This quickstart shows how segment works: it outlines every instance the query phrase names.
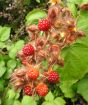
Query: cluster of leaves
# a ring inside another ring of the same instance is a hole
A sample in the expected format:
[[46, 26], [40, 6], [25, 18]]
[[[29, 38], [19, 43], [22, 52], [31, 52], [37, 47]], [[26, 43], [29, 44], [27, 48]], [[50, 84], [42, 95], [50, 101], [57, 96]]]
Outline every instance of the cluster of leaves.
[[[54, 90], [53, 95], [50, 91], [47, 96], [43, 99], [39, 99], [39, 97], [35, 97], [35, 102], [31, 97], [27, 96], [22, 97], [12, 89], [11, 89], [9, 85], [8, 86], [10, 76], [13, 71], [15, 67], [20, 66], [20, 61], [16, 58], [16, 54], [23, 46], [27, 38], [28, 37], [25, 37], [22, 39], [19, 38], [18, 35], [21, 31], [22, 30], [18, 31], [17, 23], [15, 27], [16, 28], [14, 32], [14, 27], [12, 26], [12, 22], [13, 24], [16, 20], [15, 16], [12, 16], [15, 18], [11, 20], [8, 21], [8, 23], [6, 19], [5, 23], [2, 21], [0, 21], [0, 22], [2, 26], [0, 26], [0, 104], [5, 105], [29, 105], [31, 102], [31, 105], [37, 105], [37, 102], [44, 105], [65, 105], [65, 100], [62, 98], [70, 98], [73, 102], [77, 101], [78, 94], [82, 96], [84, 100], [88, 103], [88, 74], [87, 76], [88, 70], [88, 42], [88, 26], [87, 21], [88, 21], [87, 17], [88, 15], [88, 11], [83, 9], [79, 9], [79, 6], [84, 4], [88, 2], [88, 0], [67, 0], [67, 5], [70, 9], [71, 10], [73, 15], [77, 20], [77, 28], [84, 31], [86, 34], [87, 35], [83, 38], [78, 40], [73, 44], [63, 49], [62, 54], [63, 57], [65, 61], [65, 66], [62, 68], [55, 67], [56, 70], [59, 71], [59, 72], [61, 76], [61, 82], [60, 86], [55, 86], [55, 92]], [[31, 5], [35, 7], [37, 5], [41, 8], [41, 4], [45, 9], [45, 5], [43, 0], [39, 1], [40, 0], [35, 0], [37, 1], [36, 3], [31, 0], [23, 0], [27, 2], [24, 2], [29, 6], [25, 6], [26, 9], [27, 7], [27, 10], [23, 17], [22, 19], [21, 19], [24, 24], [24, 21], [26, 21], [25, 24], [26, 25], [34, 23], [37, 23], [38, 19], [41, 18], [46, 17], [46, 14], [44, 10], [38, 9], [32, 10], [32, 11], [28, 13], [28, 9], [32, 9]], [[5, 1], [1, 0], [0, 7], [6, 8], [5, 7], [8, 3], [9, 5], [10, 0], [6, 3]], [[11, 36], [12, 36], [14, 40], [14, 33], [17, 35], [16, 42], [13, 40], [11, 40]], [[2, 17], [0, 13], [0, 20], [2, 20], [3, 16]], [[59, 91], [59, 97], [56, 95]], [[15, 15], [17, 13], [12, 12], [12, 14], [14, 14]], [[22, 16], [20, 15], [22, 14], [18, 14], [18, 17]], [[24, 20], [24, 18], [25, 14], [27, 14], [25, 18]], [[36, 4], [38, 2], [40, 2], [40, 4]], [[60, 87], [60, 89], [56, 89], [58, 87]], [[21, 25], [20, 23], [19, 28]], [[18, 0], [13, 0], [16, 1]], [[2, 4], [3, 2], [3, 6]], [[3, 98], [2, 96], [3, 94]]]

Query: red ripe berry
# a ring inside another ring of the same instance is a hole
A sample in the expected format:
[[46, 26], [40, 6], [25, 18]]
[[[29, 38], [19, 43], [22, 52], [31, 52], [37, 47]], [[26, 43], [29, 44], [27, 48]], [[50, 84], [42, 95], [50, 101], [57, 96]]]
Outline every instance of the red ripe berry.
[[30, 86], [25, 86], [24, 89], [23, 89], [25, 94], [31, 96], [32, 95], [31, 88]]
[[37, 85], [36, 89], [36, 93], [40, 96], [46, 96], [48, 92], [48, 88], [46, 84], [42, 83], [41, 83]]
[[24, 55], [27, 56], [33, 55], [34, 53], [34, 47], [30, 44], [26, 44], [23, 48], [22, 50]]
[[41, 19], [40, 21], [39, 19], [38, 27], [40, 31], [48, 31], [51, 27], [50, 21], [47, 19]]
[[48, 80], [50, 83], [55, 83], [59, 82], [59, 76], [57, 72], [53, 71], [52, 71], [49, 73]]
[[39, 75], [39, 71], [36, 69], [32, 69], [28, 71], [28, 77], [31, 79], [36, 80], [37, 79]]

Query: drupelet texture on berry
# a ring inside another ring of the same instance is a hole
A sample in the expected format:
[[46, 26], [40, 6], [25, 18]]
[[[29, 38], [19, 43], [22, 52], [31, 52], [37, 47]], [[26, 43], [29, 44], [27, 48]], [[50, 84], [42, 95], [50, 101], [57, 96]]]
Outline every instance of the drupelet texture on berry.
[[23, 90], [24, 90], [24, 94], [31, 96], [32, 95], [31, 88], [30, 86], [25, 86]]
[[30, 44], [26, 44], [23, 48], [22, 50], [24, 55], [27, 56], [33, 55], [35, 51], [33, 46]]
[[42, 83], [41, 83], [37, 85], [36, 89], [36, 93], [40, 96], [46, 96], [48, 92], [48, 88], [46, 84]]
[[59, 82], [59, 76], [57, 72], [53, 71], [52, 71], [49, 73], [48, 80], [50, 83], [55, 83]]
[[51, 28], [51, 24], [49, 20], [47, 19], [41, 19], [40, 21], [39, 19], [38, 27], [40, 31], [47, 31]]
[[31, 79], [36, 80], [37, 79], [39, 75], [39, 71], [38, 70], [33, 68], [34, 69], [29, 70], [28, 73], [28, 77]]

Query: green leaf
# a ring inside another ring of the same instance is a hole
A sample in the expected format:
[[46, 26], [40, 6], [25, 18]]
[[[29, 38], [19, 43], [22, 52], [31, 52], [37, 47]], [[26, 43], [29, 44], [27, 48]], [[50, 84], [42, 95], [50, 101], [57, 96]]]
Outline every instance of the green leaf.
[[74, 17], [77, 17], [77, 9], [75, 4], [70, 2], [68, 2], [67, 5], [68, 7], [71, 11]]
[[17, 49], [15, 48], [13, 48], [9, 53], [9, 57], [14, 59], [15, 58], [17, 53]]
[[34, 23], [38, 23], [38, 20], [42, 18], [45, 18], [46, 16], [46, 12], [40, 9], [35, 9], [33, 10], [27, 14], [26, 19], [26, 25], [29, 25]]
[[[16, 100], [19, 98], [19, 94], [15, 91], [12, 89], [8, 89], [10, 90], [7, 90], [4, 97], [3, 98], [3, 105], [15, 105], [15, 104], [20, 102]], [[18, 103], [17, 105], [19, 105]]]
[[9, 52], [9, 57], [13, 59], [15, 58], [18, 51], [21, 50], [24, 45], [24, 41], [22, 40], [18, 41], [17, 41], [13, 47], [12, 46], [12, 50], [11, 48]]
[[46, 101], [50, 101], [54, 100], [54, 97], [52, 93], [51, 94], [51, 90], [46, 96], [45, 99]]
[[83, 1], [81, 0], [67, 0], [67, 2], [72, 3], [79, 4]]
[[77, 94], [78, 92], [82, 97], [83, 95], [83, 97], [88, 103], [88, 74], [87, 76], [83, 78], [83, 79], [78, 82], [77, 90]]
[[63, 98], [59, 97], [58, 96], [55, 100], [53, 95], [50, 91], [45, 98], [46, 102], [45, 100], [42, 105], [65, 105], [66, 102], [65, 102]]
[[22, 105], [31, 105], [29, 104], [33, 105], [37, 105], [37, 104], [33, 99], [33, 98], [28, 96], [24, 96], [22, 101]]
[[66, 103], [64, 99], [60, 97], [57, 97], [54, 101], [55, 105], [65, 105]]
[[41, 104], [43, 105], [56, 105], [53, 101], [49, 102], [46, 102], [46, 101]]
[[4, 80], [0, 79], [0, 91], [1, 93], [4, 89]]
[[0, 66], [0, 77], [2, 77], [6, 71], [6, 67]]
[[9, 60], [7, 63], [8, 68], [14, 69], [16, 66], [16, 61], [14, 60]]
[[60, 84], [60, 88], [61, 88], [65, 96], [66, 97], [67, 97], [71, 98], [75, 96], [75, 93], [72, 86], [73, 86], [73, 84], [77, 81], [72, 80], [74, 81], [70, 80], [66, 80], [68, 81], [65, 81]]
[[2, 48], [2, 49], [6, 47], [5, 43], [1, 42], [0, 43], [0, 48]]
[[40, 0], [36, 0], [36, 2], [40, 3]]
[[85, 4], [88, 3], [88, 0], [82, 0], [81, 4]]
[[4, 79], [9, 79], [10, 78], [12, 73], [14, 69], [10, 68], [7, 68], [7, 70], [4, 76]]
[[7, 99], [9, 98], [5, 99], [3, 102], [3, 105], [13, 105], [14, 101], [14, 99]]
[[17, 41], [17, 43], [15, 45], [15, 47], [17, 51], [21, 50], [24, 45], [24, 41], [22, 40], [21, 40]]
[[0, 41], [5, 41], [9, 39], [11, 28], [9, 27], [3, 27], [1, 28], [0, 29]]
[[88, 11], [84, 10], [81, 10], [80, 12], [80, 16], [78, 18], [77, 23], [77, 27], [79, 30], [83, 30], [84, 32], [88, 33], [88, 23], [87, 25], [88, 17], [87, 19], [88, 15]]
[[[71, 45], [66, 48], [63, 49], [62, 54], [65, 60], [65, 65], [63, 69], [61, 71], [61, 82], [60, 86], [62, 90], [65, 95], [65, 96], [70, 98], [74, 96], [75, 94], [75, 92], [73, 90], [72, 85], [82, 78], [83, 78], [83, 77], [87, 72], [88, 74], [88, 52], [87, 54], [88, 50], [88, 36], [87, 36], [83, 38], [82, 38], [78, 40], [77, 40], [75, 44]], [[80, 30], [82, 30], [86, 32], [87, 34], [88, 32], [88, 23], [87, 25], [88, 18], [87, 20], [88, 15], [88, 11], [81, 10], [80, 13], [80, 15], [77, 22], [77, 28]]]
[[9, 89], [7, 93], [7, 97], [10, 99], [14, 99], [16, 95], [16, 93], [13, 89]]
[[16, 46], [12, 43], [9, 45], [7, 45], [7, 50], [10, 51]]
[[[11, 89], [7, 90], [6, 91], [5, 96], [3, 98], [3, 105], [13, 105], [19, 102], [17, 101], [16, 101], [19, 97], [17, 92], [15, 90]], [[18, 105], [19, 105], [19, 104], [18, 103]]]
[[88, 3], [88, 0], [67, 0], [67, 2], [72, 3], [78, 4], [79, 5], [83, 4]]
[[15, 100], [13, 105], [21, 105], [20, 101], [16, 100]]
[[[74, 43], [76, 44], [66, 47], [68, 48], [63, 49], [62, 53], [64, 57], [65, 63], [65, 65], [62, 71], [61, 72], [61, 80], [62, 80], [61, 84], [61, 88], [63, 92], [64, 92], [69, 89], [69, 84], [71, 88], [71, 85], [75, 83], [80, 79], [87, 73], [88, 73], [88, 59], [87, 61], [88, 57], [88, 52], [87, 54], [88, 49], [88, 45], [87, 42], [88, 44], [88, 39], [85, 40], [86, 45], [83, 44], [85, 43], [81, 43], [85, 41], [83, 41], [79, 43]], [[68, 95], [66, 94], [65, 94], [66, 96]], [[69, 81], [71, 82], [68, 82]]]
[[19, 91], [18, 93], [17, 91], [16, 94], [15, 99], [18, 99], [20, 95]]
[[5, 66], [5, 63], [2, 59], [0, 62], [0, 67], [3, 66]]

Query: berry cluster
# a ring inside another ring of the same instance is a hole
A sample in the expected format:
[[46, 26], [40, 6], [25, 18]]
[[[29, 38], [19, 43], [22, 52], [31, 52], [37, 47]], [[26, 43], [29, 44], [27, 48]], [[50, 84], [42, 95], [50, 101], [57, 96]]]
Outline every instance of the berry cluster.
[[[24, 94], [31, 96], [37, 94], [40, 96], [44, 96], [48, 93], [49, 89], [48, 88], [48, 84], [46, 83], [50, 83], [55, 84], [59, 82], [60, 81], [59, 78], [59, 74], [55, 71], [51, 70], [47, 70], [49, 71], [43, 73], [43, 74], [37, 69], [30, 65], [27, 65], [29, 66], [25, 69], [19, 69], [15, 70], [13, 74], [12, 73], [11, 81], [15, 87], [16, 90], [21, 89], [22, 89]], [[45, 75], [46, 74], [48, 75]]]
[[[38, 25], [33, 25], [29, 26], [26, 28], [29, 35], [28, 38], [30, 39], [30, 43], [26, 44], [22, 49], [17, 55], [21, 61], [23, 66], [22, 67], [15, 70], [11, 76], [11, 82], [15, 88], [16, 90], [21, 89], [22, 89], [24, 94], [31, 96], [37, 94], [40, 96], [45, 96], [48, 92], [49, 90], [48, 85], [51, 84], [56, 84], [60, 82], [60, 77], [58, 73], [54, 70], [53, 71], [53, 66], [57, 65], [64, 66], [64, 60], [61, 58], [60, 53], [61, 55], [61, 50], [68, 45], [73, 43], [76, 39], [84, 35], [84, 33], [80, 31], [77, 31], [76, 26], [76, 22], [73, 18], [69, 10], [60, 6], [61, 5], [53, 5], [55, 6], [51, 6], [48, 11], [48, 15], [46, 19], [40, 19], [38, 23]], [[45, 60], [47, 63], [47, 67], [44, 67], [42, 63], [44, 62]], [[43, 35], [39, 35], [41, 34], [41, 31], [43, 31]]]

